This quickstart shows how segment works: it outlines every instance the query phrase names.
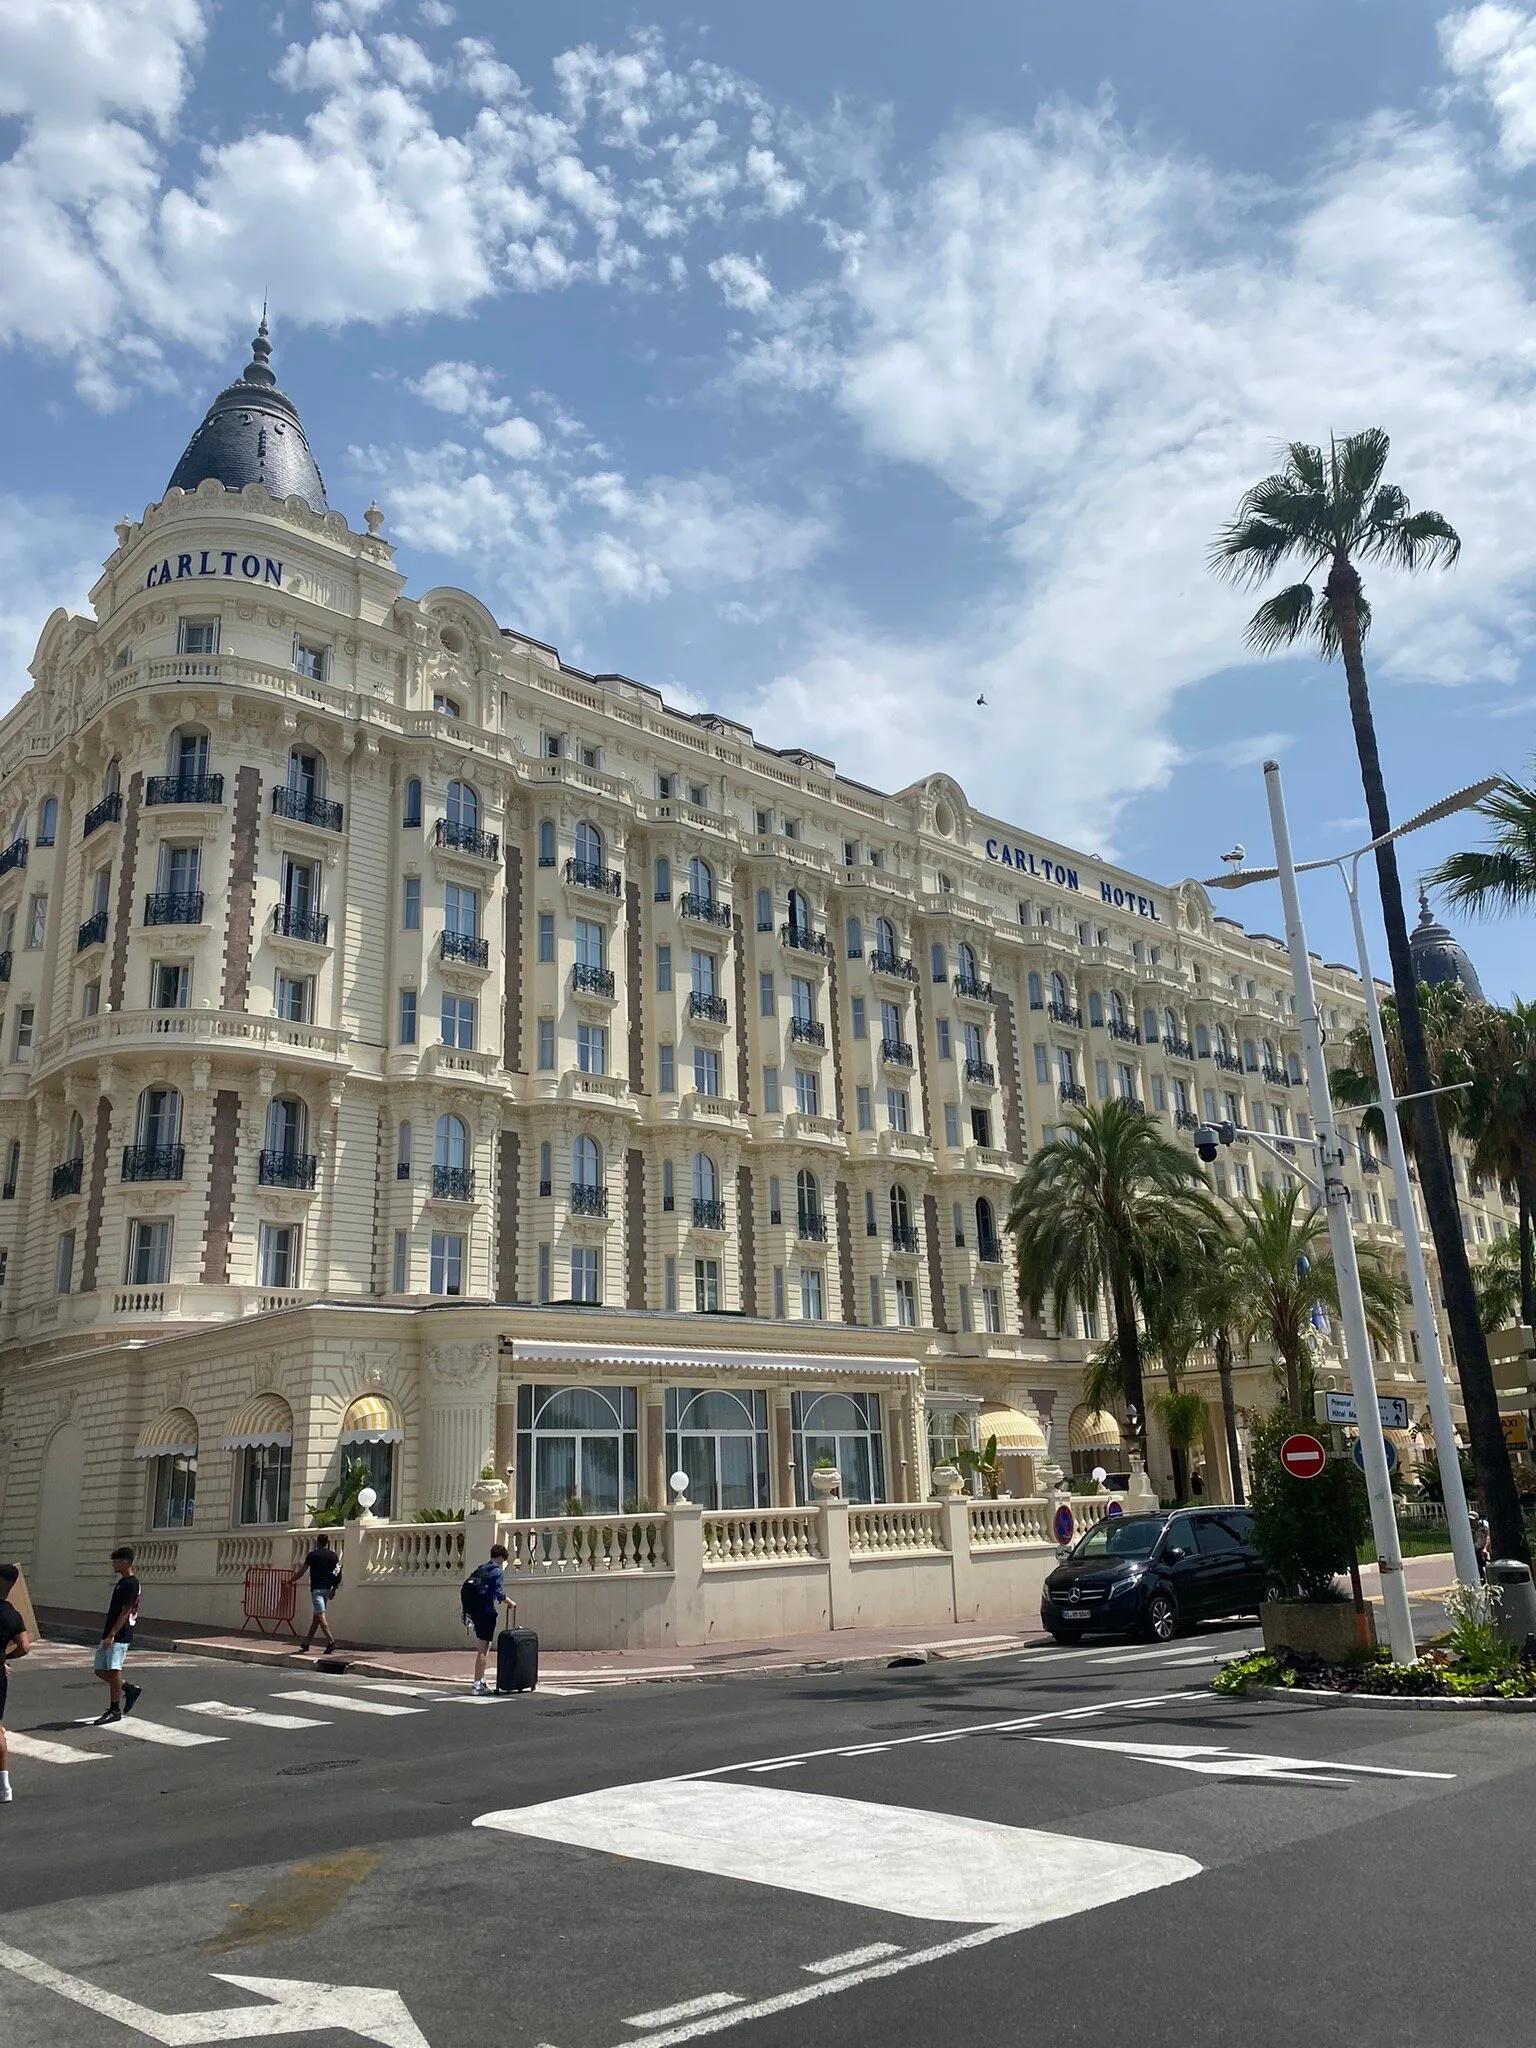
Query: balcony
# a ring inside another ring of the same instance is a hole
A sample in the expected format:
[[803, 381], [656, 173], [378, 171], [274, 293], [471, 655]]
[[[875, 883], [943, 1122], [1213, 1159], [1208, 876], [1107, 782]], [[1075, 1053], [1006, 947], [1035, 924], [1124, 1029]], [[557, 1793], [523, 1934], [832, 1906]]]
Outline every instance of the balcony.
[[978, 1246], [978, 1262], [984, 1265], [1001, 1265], [1003, 1258], [1000, 1242], [994, 1240], [985, 1240]]
[[725, 998], [716, 994], [694, 991], [689, 994], [687, 1009], [691, 1018], [715, 1025], [725, 1025], [728, 1018], [728, 1004]]
[[1141, 1033], [1139, 1027], [1111, 1016], [1106, 1023], [1110, 1037], [1122, 1042], [1132, 1044], [1141, 1044]]
[[1230, 1053], [1218, 1049], [1213, 1053], [1214, 1062], [1218, 1070], [1234, 1073], [1239, 1073], [1243, 1071], [1241, 1059]]
[[181, 1181], [184, 1169], [184, 1147], [179, 1144], [169, 1145], [138, 1145], [125, 1147], [122, 1156], [122, 1180], [132, 1182], [159, 1181]]
[[996, 1079], [994, 1064], [984, 1060], [968, 1057], [964, 1063], [964, 1077], [966, 1081], [990, 1087], [995, 1085]]
[[571, 1214], [581, 1216], [607, 1217], [609, 1192], [606, 1186], [572, 1183], [569, 1193], [569, 1205]]
[[678, 900], [678, 913], [683, 918], [728, 930], [732, 927], [733, 917], [729, 905], [720, 902], [712, 896], [689, 891], [682, 894]]
[[805, 1044], [824, 1049], [826, 1041], [825, 1026], [818, 1020], [796, 1016], [790, 1021], [790, 1041]]
[[0, 953], [0, 984], [10, 983], [13, 960], [13, 952], [9, 948]]
[[[264, 1150], [259, 1153], [258, 1180], [261, 1185], [303, 1190], [313, 1189], [316, 1183], [318, 1156], [286, 1150]], [[409, 1177], [409, 1165], [405, 1169], [405, 1176]]]
[[823, 1243], [827, 1242], [827, 1227], [825, 1215], [820, 1211], [801, 1210], [796, 1216], [796, 1235], [802, 1241]]
[[108, 931], [109, 913], [104, 907], [79, 926], [77, 937], [77, 952], [83, 951], [94, 945], [105, 943]]
[[882, 1038], [880, 1045], [880, 1059], [883, 1064], [893, 1067], [908, 1070], [912, 1069], [914, 1062], [912, 1047], [909, 1043], [898, 1038]]
[[1173, 1035], [1165, 1034], [1162, 1040], [1163, 1047], [1170, 1056], [1185, 1061], [1192, 1062], [1195, 1057], [1194, 1046], [1189, 1040]]
[[875, 974], [913, 984], [917, 979], [915, 967], [911, 959], [886, 950], [877, 948], [871, 952], [869, 957], [871, 970]]
[[1269, 1085], [1289, 1088], [1293, 1084], [1291, 1076], [1286, 1069], [1265, 1063], [1261, 1070], [1264, 1081]]
[[81, 1191], [83, 1174], [83, 1159], [76, 1156], [57, 1165], [52, 1169], [51, 1186], [51, 1199], [55, 1201], [71, 1196], [78, 1195]]
[[1086, 1088], [1076, 1082], [1062, 1081], [1058, 1087], [1059, 1100], [1064, 1104], [1086, 1106], [1087, 1102]]
[[157, 892], [146, 896], [144, 920], [145, 926], [172, 925], [200, 925], [203, 917], [204, 896], [202, 890], [193, 891]]
[[145, 783], [145, 802], [147, 806], [172, 805], [220, 805], [223, 801], [223, 775], [216, 773], [150, 776]]
[[1181, 1108], [1175, 1110], [1173, 1119], [1176, 1130], [1192, 1132], [1199, 1127], [1200, 1119], [1193, 1111]]
[[25, 867], [27, 862], [28, 844], [26, 838], [18, 838], [0, 853], [0, 875]]
[[272, 790], [271, 814], [290, 821], [337, 833], [342, 830], [343, 808], [340, 803], [293, 787], [281, 785]]
[[712, 1231], [724, 1231], [726, 1227], [726, 1209], [723, 1200], [694, 1198], [692, 1204], [692, 1218], [694, 1227]]
[[[1381, 1160], [1373, 1155], [1362, 1153], [1359, 1161], [1361, 1173], [1372, 1175], [1379, 1175], [1381, 1168]], [[1294, 1155], [1294, 1146], [1290, 1150]]]
[[99, 828], [105, 824], [118, 822], [121, 818], [122, 800], [120, 791], [111, 791], [85, 814], [81, 838], [88, 838]]
[[571, 886], [617, 898], [621, 895], [622, 883], [620, 872], [601, 863], [568, 857], [564, 870], [565, 882]]
[[612, 1000], [615, 994], [615, 976], [613, 971], [600, 966], [577, 962], [572, 967], [571, 985], [574, 993], [590, 995]]
[[433, 1199], [469, 1203], [476, 1199], [476, 1176], [474, 1170], [469, 1168], [434, 1165], [432, 1171], [431, 1192]]
[[892, 1224], [890, 1236], [893, 1250], [902, 1254], [915, 1255], [919, 1248], [918, 1235], [913, 1225]]
[[1145, 1104], [1142, 1098], [1132, 1095], [1123, 1095], [1118, 1098], [1128, 1109], [1137, 1114], [1145, 1115]]
[[273, 909], [272, 930], [275, 936], [298, 940], [312, 945], [323, 946], [328, 944], [329, 919], [328, 914], [298, 909], [280, 903]]
[[482, 969], [488, 968], [488, 940], [468, 933], [444, 930], [440, 940], [440, 959], [445, 962], [458, 962]]
[[780, 930], [781, 943], [791, 950], [807, 952], [824, 958], [829, 956], [830, 950], [829, 943], [825, 935], [803, 926], [785, 923]]
[[1083, 1020], [1080, 1008], [1053, 999], [1047, 1005], [1047, 1012], [1053, 1022], [1071, 1028], [1081, 1028]]
[[960, 998], [990, 1004], [994, 999], [993, 983], [968, 975], [958, 974], [953, 977], [953, 989], [956, 996]]

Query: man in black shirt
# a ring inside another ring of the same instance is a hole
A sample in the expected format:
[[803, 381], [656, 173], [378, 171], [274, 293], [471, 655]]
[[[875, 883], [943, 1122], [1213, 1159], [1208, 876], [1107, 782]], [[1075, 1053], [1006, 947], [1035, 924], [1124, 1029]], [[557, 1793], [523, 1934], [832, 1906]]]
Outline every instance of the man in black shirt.
[[8, 1662], [26, 1654], [31, 1646], [23, 1618], [8, 1597], [19, 1575], [19, 1567], [14, 1564], [0, 1565], [0, 1803], [10, 1803], [12, 1799], [8, 1768], [8, 1751], [4, 1725], [8, 1680]]
[[328, 1534], [321, 1530], [302, 1563], [289, 1574], [292, 1581], [308, 1575], [312, 1615], [307, 1635], [299, 1646], [299, 1654], [308, 1652], [317, 1630], [324, 1631], [326, 1653], [333, 1653], [336, 1648], [327, 1617], [327, 1604], [339, 1590], [342, 1570], [341, 1561]]
[[111, 1553], [111, 1562], [116, 1576], [100, 1642], [95, 1653], [94, 1671], [109, 1688], [109, 1707], [96, 1721], [95, 1726], [119, 1722], [125, 1714], [133, 1712], [142, 1688], [123, 1681], [123, 1668], [138, 1614], [141, 1584], [133, 1572], [133, 1548], [121, 1545]]

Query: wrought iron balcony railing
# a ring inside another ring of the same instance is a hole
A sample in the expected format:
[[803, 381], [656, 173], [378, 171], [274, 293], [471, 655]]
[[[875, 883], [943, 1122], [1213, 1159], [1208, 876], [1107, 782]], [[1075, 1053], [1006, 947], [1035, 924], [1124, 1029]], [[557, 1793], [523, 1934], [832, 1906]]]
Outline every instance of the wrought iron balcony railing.
[[724, 1026], [728, 1017], [728, 1004], [725, 998], [716, 994], [692, 991], [688, 999], [688, 1013], [693, 1018]]
[[85, 950], [93, 945], [104, 943], [108, 932], [109, 912], [103, 908], [81, 924], [77, 934], [77, 952]]
[[1199, 1127], [1200, 1118], [1193, 1112], [1185, 1109], [1177, 1109], [1174, 1113], [1174, 1124], [1177, 1129], [1187, 1131], [1193, 1131]]
[[444, 929], [440, 942], [440, 956], [443, 960], [460, 962], [481, 968], [488, 967], [488, 941], [475, 935]]
[[1165, 1034], [1162, 1041], [1165, 1050], [1172, 1056], [1185, 1061], [1191, 1061], [1195, 1058], [1194, 1046], [1190, 1041], [1176, 1035]]
[[85, 814], [82, 831], [82, 838], [88, 837], [100, 827], [108, 823], [117, 821], [121, 818], [122, 799], [120, 791], [111, 791]]
[[830, 953], [829, 943], [825, 935], [802, 925], [787, 923], [781, 926], [781, 942], [789, 949], [809, 952], [824, 957]]
[[913, 960], [882, 948], [876, 948], [870, 954], [870, 968], [876, 974], [914, 984], [917, 978]]
[[340, 832], [343, 824], [343, 807], [339, 802], [286, 785], [279, 785], [272, 790], [272, 814], [297, 823], [312, 825], [329, 831]]
[[474, 824], [442, 818], [437, 820], [434, 829], [434, 841], [439, 846], [490, 862], [495, 862], [499, 855], [499, 835], [481, 830]]
[[259, 1154], [258, 1179], [260, 1184], [301, 1190], [312, 1189], [316, 1183], [318, 1159], [316, 1155], [281, 1149], [265, 1149]]
[[678, 900], [678, 914], [687, 919], [726, 929], [731, 928], [733, 920], [731, 908], [713, 896], [690, 891], [682, 893]]
[[180, 1181], [184, 1176], [184, 1147], [179, 1144], [168, 1145], [137, 1145], [125, 1147], [122, 1156], [122, 1180], [127, 1181]]
[[609, 1191], [607, 1187], [574, 1182], [570, 1187], [569, 1204], [572, 1213], [576, 1215], [604, 1216], [608, 1214]]
[[882, 1038], [880, 1045], [880, 1057], [883, 1064], [910, 1070], [914, 1064], [912, 1048], [909, 1043], [899, 1038]]
[[612, 970], [599, 966], [578, 962], [573, 965], [571, 986], [574, 992], [595, 995], [611, 999], [615, 992], [615, 977]]
[[202, 922], [204, 898], [202, 890], [192, 891], [157, 892], [146, 896], [144, 921], [146, 926], [165, 925], [195, 925]]
[[1082, 1012], [1078, 1007], [1052, 999], [1047, 1006], [1048, 1014], [1055, 1023], [1074, 1028], [1080, 1028], [1082, 1024]]
[[893, 1250], [907, 1254], [915, 1254], [919, 1247], [918, 1236], [914, 1226], [907, 1224], [892, 1224], [890, 1233]]
[[1138, 1027], [1112, 1015], [1108, 1018], [1107, 1027], [1111, 1037], [1125, 1043], [1137, 1044], [1141, 1043], [1141, 1033]]
[[827, 1238], [827, 1225], [824, 1213], [818, 1210], [802, 1210], [797, 1213], [796, 1226], [797, 1237], [804, 1241], [825, 1242]]
[[81, 1193], [83, 1173], [83, 1159], [76, 1156], [53, 1167], [51, 1181], [51, 1199], [57, 1200]]
[[790, 1020], [790, 1035], [791, 1041], [824, 1048], [826, 1041], [825, 1026], [819, 1021], [815, 1019], [796, 1016]]
[[1236, 1055], [1217, 1049], [1213, 1056], [1215, 1064], [1219, 1070], [1234, 1073], [1239, 1073], [1243, 1071], [1242, 1061]]
[[1086, 1089], [1079, 1083], [1063, 1081], [1059, 1084], [1058, 1091], [1059, 1098], [1063, 1103], [1085, 1106], [1087, 1102]]
[[956, 974], [953, 978], [953, 987], [955, 995], [960, 998], [989, 1003], [994, 1000], [993, 984], [970, 975]]
[[993, 1064], [987, 1061], [968, 1057], [964, 1064], [964, 1077], [966, 1081], [989, 1086], [995, 1085], [996, 1076]]
[[28, 841], [24, 838], [17, 838], [0, 852], [0, 875], [25, 867], [28, 853]]
[[219, 773], [203, 773], [156, 776], [148, 777], [145, 786], [145, 801], [148, 806], [180, 804], [222, 805], [224, 777]]
[[570, 858], [565, 863], [565, 879], [568, 884], [587, 890], [618, 897], [622, 890], [622, 879], [619, 871], [600, 863]]
[[328, 943], [329, 918], [325, 913], [304, 910], [280, 904], [274, 908], [272, 928], [275, 935], [322, 946]]
[[695, 1227], [715, 1231], [723, 1231], [726, 1226], [726, 1213], [724, 1201], [716, 1199], [694, 1198], [692, 1204], [692, 1219]]
[[475, 1199], [476, 1177], [474, 1170], [469, 1168], [434, 1165], [432, 1172], [432, 1194], [435, 1199], [465, 1202], [471, 1202]]

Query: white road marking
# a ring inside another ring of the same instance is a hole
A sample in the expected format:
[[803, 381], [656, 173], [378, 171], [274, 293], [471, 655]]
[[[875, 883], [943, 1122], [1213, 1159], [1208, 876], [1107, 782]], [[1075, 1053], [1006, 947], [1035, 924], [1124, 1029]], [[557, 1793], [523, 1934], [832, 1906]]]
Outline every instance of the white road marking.
[[892, 1943], [878, 1942], [815, 1962], [802, 1965], [804, 1971], [817, 1977], [831, 1977], [901, 1953], [899, 1946]]
[[305, 1716], [261, 1711], [240, 1705], [217, 1701], [207, 1701], [198, 1703], [184, 1703], [177, 1710], [268, 1728], [282, 1730], [298, 1730], [330, 1725], [325, 1721]]
[[463, 1696], [449, 1685], [409, 1684], [402, 1682], [348, 1679], [346, 1683], [361, 1690], [423, 1699], [435, 1702], [447, 1701]]
[[155, 1744], [177, 1747], [205, 1746], [224, 1741], [225, 1737], [205, 1735], [134, 1716], [100, 1726], [91, 1718], [81, 1719], [76, 1725], [104, 1736], [124, 1736]]
[[29, 1735], [8, 1730], [6, 1739], [10, 1750], [14, 1755], [52, 1764], [69, 1764], [89, 1761], [106, 1760], [102, 1752], [76, 1749]]
[[624, 2024], [644, 2028], [665, 2027], [677, 2022], [745, 2003], [741, 1995], [727, 1992], [708, 1993], [670, 2007], [632, 2016], [625, 2020]]
[[356, 1699], [343, 1694], [300, 1689], [281, 1692], [272, 1697], [366, 1715], [396, 1717], [418, 1713], [425, 1710], [419, 1707], [397, 1705], [382, 1701]]
[[478, 1816], [474, 1826], [820, 1897], [923, 1920], [1032, 1926], [1198, 1875], [1201, 1866], [1181, 1855], [1036, 1830], [1010, 1827], [972, 1817], [753, 1785], [674, 1779], [616, 1787]]
[[1067, 1737], [1041, 1736], [1034, 1739], [1053, 1744], [1121, 1754], [1139, 1761], [1211, 1776], [1262, 1779], [1294, 1783], [1335, 1784], [1346, 1781], [1344, 1775], [1453, 1781], [1455, 1773], [1334, 1762], [1321, 1759], [1269, 1756], [1216, 1746], [1100, 1741]]
[[1025, 1647], [1019, 1644], [1017, 1635], [1005, 1634], [968, 1638], [952, 1639], [902, 1645], [892, 1654], [903, 1654], [921, 1651], [949, 1650], [984, 1646], [1006, 1648], [1012, 1646]]

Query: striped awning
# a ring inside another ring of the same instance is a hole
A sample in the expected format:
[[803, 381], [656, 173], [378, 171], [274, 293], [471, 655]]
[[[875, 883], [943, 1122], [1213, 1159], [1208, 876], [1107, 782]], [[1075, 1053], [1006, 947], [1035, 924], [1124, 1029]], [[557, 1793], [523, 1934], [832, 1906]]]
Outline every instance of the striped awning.
[[271, 1447], [291, 1447], [293, 1439], [293, 1418], [287, 1402], [274, 1393], [264, 1393], [256, 1396], [237, 1413], [223, 1441], [226, 1450]]
[[1400, 1461], [1415, 1459], [1418, 1455], [1418, 1443], [1414, 1434], [1411, 1430], [1389, 1429], [1383, 1432], [1385, 1440], [1393, 1445], [1399, 1456]]
[[977, 1420], [977, 1436], [983, 1447], [991, 1436], [996, 1436], [999, 1456], [1037, 1456], [1047, 1453], [1047, 1440], [1036, 1418], [999, 1401], [987, 1401], [982, 1404]]
[[848, 1355], [821, 1355], [742, 1351], [636, 1347], [529, 1341], [513, 1343], [513, 1357], [517, 1366], [546, 1365], [660, 1372], [686, 1378], [702, 1373], [752, 1374], [757, 1376], [788, 1375], [803, 1379], [908, 1377], [920, 1375], [921, 1368], [915, 1359]]
[[373, 1442], [392, 1443], [402, 1440], [403, 1434], [398, 1415], [392, 1403], [383, 1395], [373, 1394], [354, 1399], [344, 1415], [339, 1440], [341, 1446]]
[[134, 1451], [135, 1459], [170, 1457], [196, 1458], [198, 1450], [198, 1428], [195, 1418], [188, 1410], [179, 1407], [168, 1411], [144, 1431]]
[[1105, 1411], [1090, 1412], [1085, 1407], [1075, 1410], [1069, 1420], [1069, 1449], [1074, 1450], [1099, 1449], [1119, 1449], [1122, 1444], [1121, 1426], [1113, 1415]]

